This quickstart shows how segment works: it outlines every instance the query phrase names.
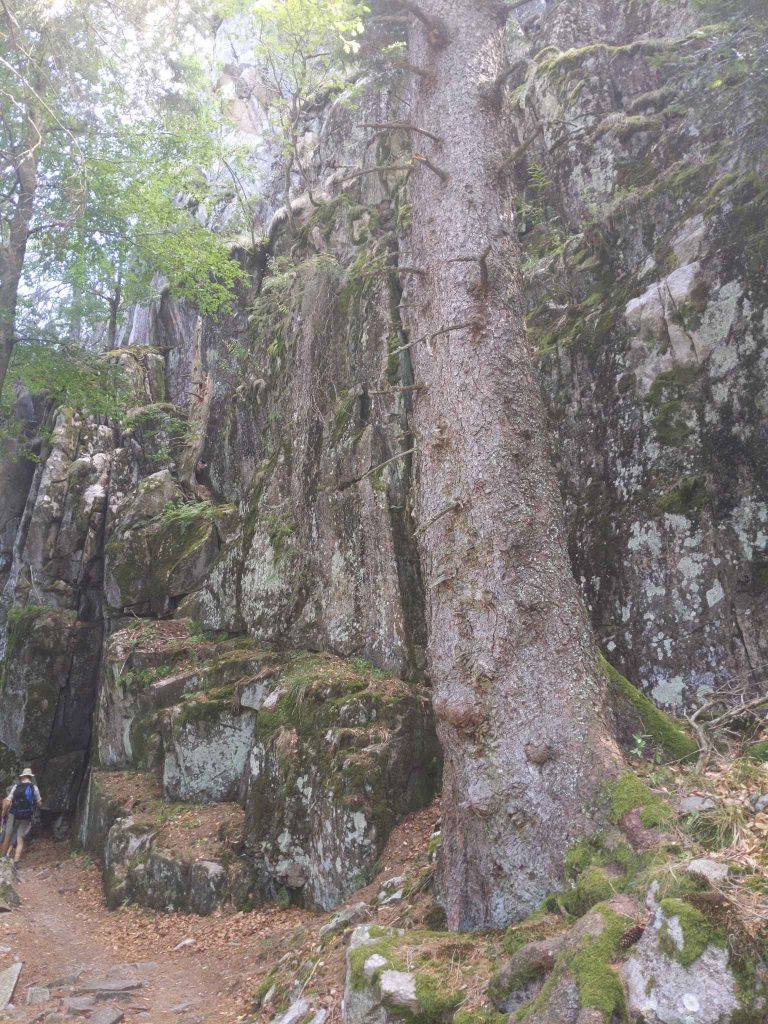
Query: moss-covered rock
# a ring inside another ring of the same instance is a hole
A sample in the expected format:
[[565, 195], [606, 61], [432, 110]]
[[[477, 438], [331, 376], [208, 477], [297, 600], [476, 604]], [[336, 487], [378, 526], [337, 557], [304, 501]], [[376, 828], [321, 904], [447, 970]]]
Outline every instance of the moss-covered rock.
[[301, 655], [289, 658], [277, 689], [258, 713], [256, 742], [250, 759], [246, 802], [249, 842], [255, 858], [266, 864], [265, 895], [274, 895], [283, 887], [299, 902], [328, 909], [365, 883], [393, 826], [403, 815], [426, 805], [438, 786], [440, 761], [428, 694], [421, 688], [386, 675], [364, 662], [345, 662], [331, 656]]
[[622, 967], [622, 976], [626, 985], [630, 1013], [645, 1017], [650, 1014], [682, 1024], [687, 1020], [710, 1024], [736, 1020], [741, 1008], [734, 971], [730, 967], [725, 937], [719, 928], [711, 924], [701, 912], [684, 900], [667, 898], [655, 905], [654, 918]]
[[184, 495], [168, 470], [163, 470], [144, 479], [118, 512], [114, 528], [106, 547], [105, 592], [109, 604], [116, 609], [131, 608], [140, 613], [145, 611], [164, 612], [177, 600], [194, 590], [204, 578], [218, 551], [220, 541], [216, 526], [216, 508], [205, 501], [185, 502]]
[[241, 905], [250, 903], [253, 871], [242, 856], [243, 816], [241, 808], [234, 804], [210, 805], [172, 803], [163, 799], [161, 787], [155, 777], [146, 773], [92, 771], [87, 792], [81, 807], [78, 833], [81, 844], [102, 864], [105, 895], [111, 908], [130, 902], [158, 910], [179, 910], [206, 915], [231, 900]]
[[639, 811], [640, 820], [643, 826], [650, 828], [667, 825], [673, 818], [672, 809], [662, 798], [658, 796], [632, 772], [626, 772], [619, 778], [607, 785], [607, 793], [610, 803], [611, 820], [618, 825], [626, 815], [634, 811]]
[[635, 735], [642, 735], [647, 743], [648, 756], [655, 755], [669, 761], [683, 762], [695, 759], [698, 753], [698, 745], [672, 717], [666, 714], [600, 655], [600, 664], [607, 678], [617, 722], [626, 746], [630, 745]]
[[413, 930], [409, 932], [365, 924], [353, 933], [348, 951], [344, 1006], [345, 1024], [361, 1024], [365, 1021], [377, 1020], [382, 1024], [391, 1021], [404, 1021], [416, 1024], [445, 1024], [459, 1020], [473, 1024], [495, 1024], [499, 1015], [488, 1009], [462, 1010], [469, 983], [488, 971], [488, 942], [483, 936], [463, 936], [459, 939], [450, 933]]

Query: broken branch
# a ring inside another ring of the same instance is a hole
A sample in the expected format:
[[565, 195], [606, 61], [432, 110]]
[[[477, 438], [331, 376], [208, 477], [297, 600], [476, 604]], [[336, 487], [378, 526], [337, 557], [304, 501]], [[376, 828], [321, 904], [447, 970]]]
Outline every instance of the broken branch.
[[340, 485], [340, 489], [345, 489], [358, 483], [382, 469], [395, 462], [407, 456], [415, 453], [417, 449], [414, 447], [399, 454], [372, 468], [362, 475], [344, 484]]
[[392, 65], [395, 69], [408, 71], [424, 79], [433, 80], [433, 75], [429, 72], [411, 63], [403, 60], [392, 61]]
[[412, 0], [396, 0], [397, 5], [405, 10], [422, 23], [427, 30], [430, 46], [439, 47], [447, 45], [449, 37], [445, 23], [440, 19], [429, 16]]
[[487, 261], [492, 251], [490, 243], [484, 252], [478, 257], [458, 257], [447, 261], [452, 263], [469, 262], [478, 262], [480, 269], [480, 287], [483, 293], [487, 293], [489, 281], [489, 271]]
[[414, 537], [418, 537], [447, 514], [460, 511], [463, 507], [459, 501], [454, 501], [445, 507], [415, 529], [414, 533]]
[[396, 355], [411, 348], [420, 343], [427, 342], [428, 344], [439, 337], [459, 330], [477, 327], [477, 321], [466, 321], [468, 322], [448, 326], [439, 330], [423, 336], [407, 343], [393, 350], [389, 355]]
[[382, 122], [380, 123], [363, 123], [361, 127], [379, 131], [387, 131], [402, 130], [409, 131], [420, 134], [427, 137], [440, 146], [443, 140], [439, 137], [428, 131], [406, 122]]
[[447, 184], [450, 179], [450, 175], [445, 171], [437, 166], [425, 156], [419, 154], [415, 154], [412, 161], [423, 164], [431, 170], [436, 175], [440, 178], [443, 184]]

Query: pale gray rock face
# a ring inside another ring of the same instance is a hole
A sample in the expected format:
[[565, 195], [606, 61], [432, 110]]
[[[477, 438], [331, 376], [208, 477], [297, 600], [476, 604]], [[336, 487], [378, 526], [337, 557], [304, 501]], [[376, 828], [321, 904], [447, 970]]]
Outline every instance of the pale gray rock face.
[[173, 801], [192, 802], [221, 802], [236, 799], [242, 775], [253, 744], [255, 727], [255, 716], [249, 712], [220, 713], [212, 720], [184, 721], [184, 710], [178, 708], [171, 711], [165, 723], [163, 785], [166, 798]]
[[[620, 969], [621, 976], [626, 988], [629, 1013], [653, 1024], [728, 1024], [736, 1011], [747, 1008], [740, 1003], [734, 974], [730, 967], [728, 950], [714, 944], [707, 945], [693, 961], [685, 966], [677, 957], [685, 952], [688, 938], [679, 918], [670, 907], [657, 903], [653, 887], [647, 895], [647, 904], [653, 916], [642, 937]], [[723, 867], [707, 861], [694, 862], [699, 877], [705, 877], [710, 866]], [[743, 993], [748, 997], [754, 993]]]
[[0, 973], [0, 1011], [5, 1010], [11, 1002], [22, 970], [22, 963], [16, 963]]
[[628, 1006], [630, 1013], [639, 1015], [643, 1020], [661, 1024], [726, 1024], [739, 1007], [734, 978], [728, 967], [727, 951], [711, 946], [687, 969], [661, 952], [658, 947], [658, 936], [654, 929], [648, 929], [646, 934], [622, 968], [622, 975], [628, 994]]
[[[761, 683], [753, 668], [765, 660], [768, 641], [764, 570], [768, 517], [765, 466], [766, 323], [768, 297], [751, 270], [760, 214], [752, 212], [748, 174], [761, 175], [761, 142], [750, 129], [748, 94], [701, 103], [701, 85], [711, 70], [710, 36], [692, 32], [699, 16], [693, 5], [661, 3], [616, 4], [608, 0], [571, 3], [552, 4], [530, 33], [528, 56], [542, 55], [514, 96], [519, 142], [533, 138], [512, 171], [533, 209], [520, 225], [531, 333], [541, 352], [542, 381], [557, 438], [556, 453], [569, 524], [571, 556], [605, 654], [662, 706], [690, 704], [724, 680], [755, 693]], [[710, 204], [701, 200], [718, 183], [729, 186]], [[695, 67], [676, 58], [688, 51], [702, 54]], [[723, 118], [720, 101], [742, 111]], [[729, 178], [735, 162], [745, 170]]]

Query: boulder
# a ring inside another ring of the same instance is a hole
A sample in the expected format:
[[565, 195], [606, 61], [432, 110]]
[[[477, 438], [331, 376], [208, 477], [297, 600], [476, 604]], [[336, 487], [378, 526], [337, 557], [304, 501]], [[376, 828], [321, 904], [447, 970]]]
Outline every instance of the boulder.
[[440, 757], [428, 694], [420, 687], [379, 673], [362, 663], [349, 663], [326, 655], [299, 655], [288, 659], [274, 699], [257, 713], [255, 742], [246, 766], [246, 842], [253, 861], [262, 867], [261, 895], [269, 900], [285, 889], [293, 902], [329, 911], [366, 883], [392, 828], [403, 816], [428, 804], [439, 782]]
[[360, 902], [345, 908], [334, 915], [329, 922], [319, 929], [318, 936], [322, 942], [345, 931], [346, 929], [363, 921], [369, 914], [368, 904]]
[[734, 974], [730, 968], [726, 944], [696, 909], [678, 900], [664, 900], [656, 907], [654, 920], [621, 968], [621, 973], [626, 987], [629, 1012], [645, 1020], [657, 1021], [661, 1024], [727, 1024], [741, 1008]]
[[79, 828], [80, 841], [102, 862], [105, 895], [109, 906], [115, 908], [128, 901], [157, 910], [178, 910], [206, 915], [231, 900], [238, 905], [249, 904], [252, 897], [252, 876], [248, 865], [233, 856], [241, 848], [243, 812], [237, 804], [169, 804], [163, 801], [161, 786], [155, 777], [147, 773], [92, 771], [88, 795]]
[[163, 734], [163, 785], [166, 799], [179, 801], [212, 802], [230, 801], [237, 798], [242, 775], [253, 744], [256, 720], [253, 712], [233, 707], [231, 690], [223, 690], [186, 702], [170, 711], [165, 719]]
[[10, 967], [0, 972], [0, 1011], [6, 1010], [11, 1003], [22, 969], [22, 964], [18, 962]]
[[477, 985], [489, 970], [488, 948], [478, 936], [452, 934], [447, 932], [412, 931], [364, 925], [353, 930], [348, 950], [342, 1013], [345, 1024], [385, 1024], [396, 1021], [450, 1022], [466, 998], [468, 987]]
[[12, 862], [3, 858], [0, 862], [0, 912], [4, 912], [15, 910], [21, 903], [16, 887], [17, 878], [15, 868]]

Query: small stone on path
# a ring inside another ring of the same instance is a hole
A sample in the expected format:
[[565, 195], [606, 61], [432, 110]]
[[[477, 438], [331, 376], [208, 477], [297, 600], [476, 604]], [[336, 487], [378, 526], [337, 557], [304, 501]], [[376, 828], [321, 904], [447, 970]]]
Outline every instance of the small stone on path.
[[93, 1024], [119, 1024], [124, 1018], [124, 1013], [121, 1009], [113, 1007], [104, 1007], [90, 1014], [89, 1021]]
[[77, 995], [94, 993], [97, 997], [103, 994], [123, 993], [143, 987], [143, 982], [136, 979], [114, 978], [106, 978], [99, 981], [80, 985], [75, 994]]
[[310, 1012], [311, 1006], [307, 1000], [301, 998], [292, 1004], [283, 1014], [276, 1018], [273, 1024], [296, 1024]]
[[196, 940], [192, 938], [186, 938], [180, 942], [174, 947], [174, 951], [180, 950], [184, 948], [192, 946], [196, 944]]
[[23, 965], [21, 963], [17, 963], [0, 973], [0, 1011], [9, 1008]]
[[694, 795], [683, 798], [679, 801], [678, 808], [680, 814], [687, 814], [701, 813], [716, 809], [717, 805], [715, 801], [709, 797], [705, 797]]
[[26, 1001], [26, 1005], [36, 1005], [47, 1002], [51, 999], [51, 993], [48, 988], [37, 986], [32, 986], [27, 990]]
[[46, 982], [45, 987], [50, 989], [67, 988], [75, 986], [78, 982], [83, 972], [81, 968], [75, 972], [67, 975], [61, 976], [51, 981]]
[[86, 1012], [90, 1010], [96, 1005], [96, 999], [92, 996], [82, 996], [78, 997], [65, 998], [63, 1001], [63, 1008], [69, 1012], [77, 1014]]

